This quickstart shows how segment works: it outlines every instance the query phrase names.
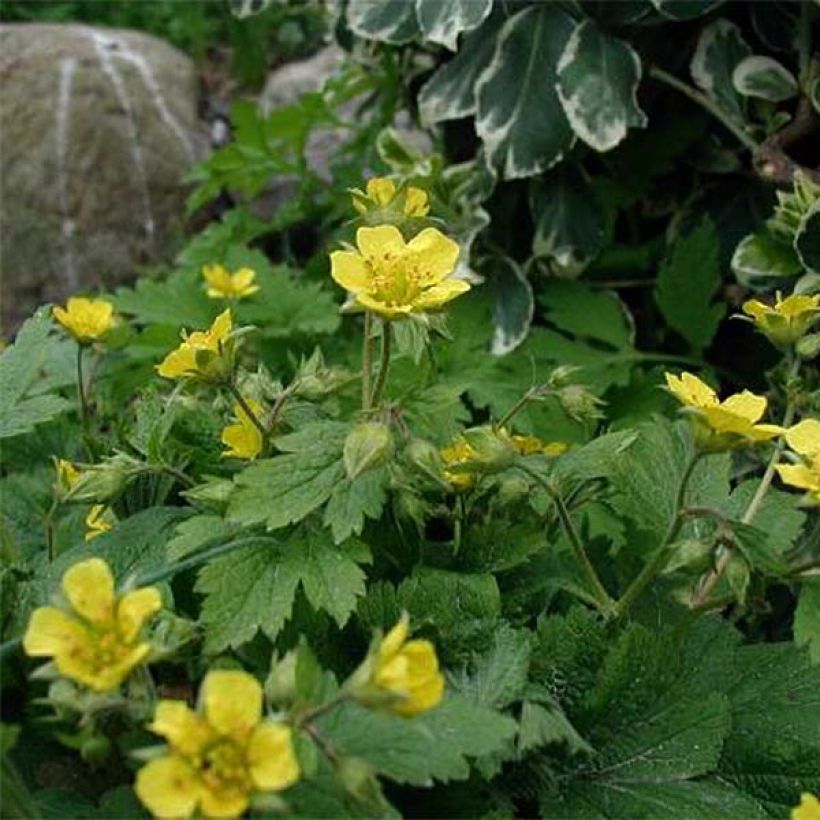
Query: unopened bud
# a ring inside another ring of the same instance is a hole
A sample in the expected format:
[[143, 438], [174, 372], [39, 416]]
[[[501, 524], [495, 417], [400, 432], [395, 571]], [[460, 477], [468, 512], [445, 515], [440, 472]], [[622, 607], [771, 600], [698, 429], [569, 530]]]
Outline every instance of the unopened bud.
[[750, 570], [748, 562], [741, 556], [736, 553], [732, 555], [726, 568], [726, 578], [730, 588], [740, 604], [745, 603], [747, 589], [750, 581]]
[[297, 654], [296, 650], [291, 650], [280, 660], [274, 663], [265, 682], [265, 693], [272, 702], [280, 704], [287, 704], [292, 702], [296, 699], [297, 691], [296, 678]]
[[812, 333], [801, 338], [796, 344], [796, 351], [799, 357], [809, 360], [815, 358], [820, 352], [820, 333]]
[[120, 493], [128, 479], [142, 469], [142, 463], [124, 454], [118, 454], [98, 464], [84, 470], [74, 484], [66, 497], [71, 501], [104, 503], [113, 499]]
[[353, 479], [365, 472], [386, 462], [392, 454], [393, 450], [392, 436], [389, 427], [381, 422], [365, 422], [356, 426], [348, 435], [345, 441], [343, 451], [344, 464], [348, 478]]
[[474, 471], [489, 473], [496, 472], [506, 469], [513, 461], [517, 454], [510, 440], [509, 436], [488, 426], [465, 430], [462, 435], [472, 451], [470, 461]]
[[112, 745], [110, 741], [105, 735], [95, 734], [84, 740], [80, 748], [80, 753], [83, 760], [87, 763], [96, 768], [107, 761], [111, 753]]
[[413, 439], [407, 446], [405, 450], [406, 456], [410, 463], [426, 475], [436, 480], [440, 480], [443, 468], [443, 461], [438, 449], [430, 442], [424, 439]]
[[563, 388], [558, 391], [558, 398], [563, 408], [568, 415], [578, 421], [600, 419], [603, 415], [600, 408], [604, 405], [603, 401], [590, 392], [586, 387], [575, 384]]
[[686, 570], [692, 572], [702, 572], [709, 568], [713, 548], [711, 544], [697, 539], [684, 539], [676, 544], [673, 552], [664, 570], [664, 574], [670, 574], [680, 570]]

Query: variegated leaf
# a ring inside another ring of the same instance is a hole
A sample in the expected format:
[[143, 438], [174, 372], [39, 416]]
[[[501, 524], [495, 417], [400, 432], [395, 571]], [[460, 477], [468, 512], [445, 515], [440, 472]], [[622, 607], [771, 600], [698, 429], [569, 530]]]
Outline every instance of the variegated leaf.
[[478, 27], [488, 16], [492, 10], [493, 0], [415, 0], [417, 20], [424, 36], [428, 40], [442, 45], [453, 51], [457, 50], [457, 41], [460, 33], [470, 31]]
[[376, 3], [371, 0], [350, 0], [347, 10], [347, 21], [350, 28], [354, 33], [362, 37], [392, 44], [402, 44], [413, 40], [419, 33], [413, 2], [406, 0], [380, 0]]
[[797, 82], [792, 73], [776, 60], [765, 56], [754, 55], [743, 59], [734, 69], [732, 75], [732, 83], [737, 92], [745, 96], [757, 97], [774, 102], [780, 102], [796, 96], [798, 89]]

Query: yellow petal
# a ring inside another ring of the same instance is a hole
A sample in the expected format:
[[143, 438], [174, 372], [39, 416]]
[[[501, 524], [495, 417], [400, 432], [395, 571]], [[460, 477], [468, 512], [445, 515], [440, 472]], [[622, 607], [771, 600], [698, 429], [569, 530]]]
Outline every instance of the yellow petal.
[[820, 820], [820, 800], [814, 795], [808, 792], [801, 793], [801, 800], [800, 804], [792, 809], [791, 816], [791, 820]]
[[226, 296], [230, 290], [231, 282], [229, 272], [221, 265], [213, 265], [211, 266], [204, 266], [202, 270], [203, 275], [209, 287], [208, 292], [209, 296]]
[[752, 393], [745, 389], [742, 393], [733, 395], [727, 398], [720, 406], [728, 412], [736, 415], [747, 420], [752, 423], [757, 422], [763, 415], [766, 409], [767, 403], [766, 398]]
[[30, 618], [23, 642], [23, 648], [27, 655], [34, 657], [43, 657], [55, 655], [59, 652], [67, 651], [86, 641], [86, 631], [83, 625], [61, 610], [51, 607], [41, 607], [34, 610]]
[[820, 295], [809, 296], [805, 295], [793, 295], [788, 297], [777, 305], [778, 312], [786, 318], [790, 320], [799, 318], [805, 314], [810, 314], [820, 310]]
[[369, 179], [366, 188], [368, 197], [380, 206], [383, 207], [389, 204], [395, 196], [396, 190], [394, 182], [390, 178], [380, 177]]
[[290, 727], [278, 724], [266, 723], [257, 727], [253, 732], [247, 748], [247, 758], [253, 783], [259, 789], [265, 791], [277, 791], [287, 788], [299, 779], [300, 771], [292, 743], [292, 733]]
[[112, 520], [113, 514], [104, 504], [96, 504], [91, 507], [85, 519], [87, 530], [85, 537], [86, 542], [90, 541], [108, 531], [112, 528]]
[[383, 317], [387, 319], [395, 319], [407, 316], [412, 313], [414, 308], [412, 304], [398, 305], [388, 305], [366, 294], [361, 293], [356, 295], [356, 304], [363, 308]]
[[120, 633], [124, 640], [129, 642], [135, 639], [146, 621], [161, 609], [161, 597], [159, 591], [156, 587], [146, 587], [126, 593], [119, 601], [117, 605], [117, 620]]
[[405, 215], [413, 217], [424, 217], [429, 211], [428, 196], [425, 190], [410, 186], [407, 190], [405, 197], [404, 211]]
[[365, 290], [368, 284], [368, 277], [364, 259], [358, 253], [350, 251], [333, 251], [331, 255], [331, 275], [335, 282], [348, 291], [357, 292]]
[[671, 392], [685, 405], [700, 408], [717, 405], [718, 401], [716, 393], [700, 379], [688, 372], [683, 372], [680, 377], [669, 373], [665, 374], [667, 384]]
[[62, 589], [75, 611], [93, 623], [102, 623], [112, 618], [114, 606], [114, 579], [108, 564], [100, 558], [93, 558], [75, 564], [66, 571], [62, 579]]
[[794, 465], [783, 464], [775, 466], [782, 480], [788, 485], [803, 489], [816, 491], [820, 489], [820, 474], [809, 467], [802, 464]]
[[453, 279], [448, 279], [427, 289], [414, 300], [415, 308], [423, 310], [431, 310], [436, 309], [462, 294], [470, 290], [470, 284], [463, 280]]
[[179, 700], [160, 700], [156, 706], [153, 722], [147, 727], [153, 732], [165, 738], [175, 750], [186, 756], [194, 757], [213, 739], [213, 733], [206, 721], [183, 702]]
[[262, 687], [256, 679], [246, 672], [233, 670], [216, 670], [208, 673], [202, 685], [202, 694], [205, 714], [209, 723], [222, 734], [241, 735], [249, 732], [259, 723], [262, 713]]
[[254, 423], [245, 417], [240, 423], [226, 426], [222, 431], [221, 440], [229, 449], [223, 452], [222, 456], [253, 460], [260, 454], [264, 444], [262, 435]]
[[139, 798], [155, 817], [164, 818], [186, 818], [192, 816], [200, 797], [200, 786], [194, 770], [182, 759], [174, 755], [169, 755], [152, 760], [140, 769], [136, 776], [135, 790]]
[[118, 657], [115, 661], [100, 663], [94, 653], [93, 638], [89, 638], [89, 651], [87, 655], [72, 653], [60, 653], [55, 656], [55, 662], [60, 673], [77, 681], [98, 692], [107, 692], [116, 687], [125, 680], [133, 669], [145, 660], [150, 650], [150, 645], [146, 643], [139, 644]]
[[743, 303], [742, 308], [743, 312], [757, 320], [764, 316], [772, 314], [776, 312], [768, 305], [758, 300], [753, 299]]
[[362, 255], [368, 260], [375, 259], [380, 261], [384, 260], [385, 254], [389, 256], [396, 256], [402, 254], [406, 247], [401, 233], [394, 225], [383, 225], [375, 227], [360, 227], [356, 234], [356, 243]]
[[216, 349], [216, 343], [226, 341], [232, 330], [232, 319], [230, 309], [227, 309], [217, 316], [208, 332], [210, 339], [214, 344], [214, 349]]
[[788, 429], [785, 435], [788, 445], [799, 454], [810, 457], [820, 453], [820, 420], [812, 419], [806, 419]]
[[408, 244], [408, 250], [412, 251], [420, 261], [421, 285], [430, 285], [439, 283], [453, 272], [459, 256], [460, 249], [458, 244], [435, 228], [426, 228], [413, 238]]
[[157, 368], [158, 374], [163, 377], [172, 379], [188, 377], [192, 375], [196, 372], [196, 357], [194, 349], [183, 343], [184, 344], [169, 353]]
[[255, 270], [245, 267], [236, 271], [232, 277], [232, 288], [235, 293], [240, 296], [247, 296], [259, 290], [258, 286], [252, 285], [256, 275]]
[[247, 793], [237, 788], [220, 789], [204, 787], [200, 796], [202, 811], [207, 818], [236, 818], [243, 814], [248, 807], [249, 801]]
[[397, 623], [387, 634], [380, 643], [378, 653], [380, 659], [387, 660], [397, 653], [407, 639], [409, 632], [409, 618], [408, 613], [404, 612]]

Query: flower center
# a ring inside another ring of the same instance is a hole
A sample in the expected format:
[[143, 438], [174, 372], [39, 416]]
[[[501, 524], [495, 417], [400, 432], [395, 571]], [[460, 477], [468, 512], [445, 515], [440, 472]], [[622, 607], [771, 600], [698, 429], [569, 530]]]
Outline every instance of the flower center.
[[208, 789], [222, 792], [229, 791], [244, 793], [248, 791], [250, 787], [247, 764], [244, 752], [233, 740], [223, 738], [204, 750], [200, 766], [200, 772], [202, 780]]
[[422, 292], [422, 271], [418, 261], [407, 255], [399, 255], [386, 251], [368, 261], [371, 293], [376, 300], [390, 306], [395, 306], [411, 304]]

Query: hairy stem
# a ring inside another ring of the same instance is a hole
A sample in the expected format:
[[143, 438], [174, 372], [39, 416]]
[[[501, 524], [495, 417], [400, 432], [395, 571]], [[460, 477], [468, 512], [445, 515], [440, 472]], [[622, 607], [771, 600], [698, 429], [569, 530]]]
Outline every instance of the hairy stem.
[[362, 357], [362, 410], [365, 411], [369, 409], [370, 405], [371, 383], [373, 350], [372, 329], [372, 316], [370, 312], [365, 312], [364, 319], [364, 323]]
[[381, 401], [383, 392], [386, 385], [390, 363], [391, 349], [391, 330], [389, 320], [382, 320], [381, 352], [379, 369], [377, 378], [369, 404], [370, 408], [377, 406]]
[[522, 410], [528, 402], [534, 399], [536, 392], [536, 388], [531, 388], [518, 399], [494, 426], [497, 430], [506, 426], [516, 414]]

